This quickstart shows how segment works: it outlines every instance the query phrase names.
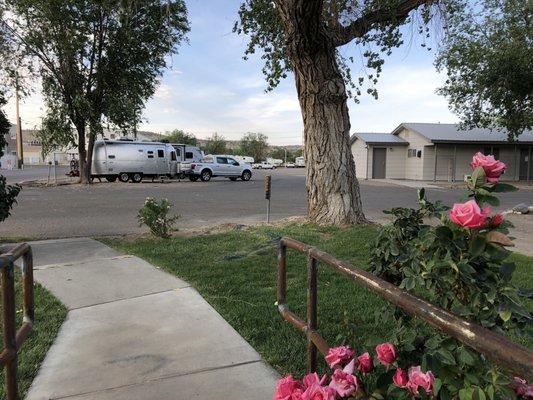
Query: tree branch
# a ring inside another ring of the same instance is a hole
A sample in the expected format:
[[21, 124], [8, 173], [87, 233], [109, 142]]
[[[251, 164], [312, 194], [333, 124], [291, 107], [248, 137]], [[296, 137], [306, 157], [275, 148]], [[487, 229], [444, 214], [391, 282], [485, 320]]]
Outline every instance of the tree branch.
[[340, 26], [329, 31], [335, 46], [338, 47], [347, 44], [356, 38], [361, 37], [373, 29], [374, 24], [405, 20], [410, 12], [422, 5], [433, 2], [435, 0], [404, 0], [397, 6], [395, 10], [384, 8], [368, 12], [347, 26]]

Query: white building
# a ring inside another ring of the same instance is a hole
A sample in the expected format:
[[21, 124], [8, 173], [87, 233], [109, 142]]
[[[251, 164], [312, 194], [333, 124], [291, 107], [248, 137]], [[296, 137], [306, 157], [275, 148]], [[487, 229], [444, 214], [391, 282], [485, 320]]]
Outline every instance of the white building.
[[350, 140], [356, 166], [357, 178], [368, 179], [395, 179], [449, 181], [463, 180], [465, 175], [471, 174], [470, 163], [473, 155], [478, 151], [487, 154], [491, 154], [507, 164], [507, 169], [502, 179], [511, 181], [524, 180], [533, 180], [533, 164], [531, 160], [533, 149], [533, 132], [524, 132], [515, 143], [507, 141], [507, 132], [492, 132], [486, 129], [459, 130], [457, 124], [411, 123], [402, 123], [391, 133], [355, 133]]

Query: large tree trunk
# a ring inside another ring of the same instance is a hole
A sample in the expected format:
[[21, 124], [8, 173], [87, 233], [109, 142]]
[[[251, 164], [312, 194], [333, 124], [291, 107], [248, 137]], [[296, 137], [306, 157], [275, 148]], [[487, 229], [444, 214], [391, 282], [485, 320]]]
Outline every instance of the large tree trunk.
[[313, 0], [297, 0], [283, 3], [280, 9], [280, 15], [283, 22], [287, 43], [288, 55], [293, 65], [298, 95], [304, 124], [305, 152], [307, 172], [308, 211], [310, 220], [323, 224], [350, 224], [367, 222], [363, 213], [358, 181], [355, 172], [355, 166], [350, 146], [350, 125], [345, 84], [335, 57], [335, 47], [325, 31], [321, 18], [321, 1]]
[[85, 122], [78, 122], [74, 124], [76, 128], [78, 136], [78, 147], [79, 169], [80, 174], [79, 177], [79, 182], [85, 184], [89, 183], [87, 172], [87, 162], [86, 164], [87, 157], [87, 152], [85, 144], [86, 143], [85, 134], [86, 127]]

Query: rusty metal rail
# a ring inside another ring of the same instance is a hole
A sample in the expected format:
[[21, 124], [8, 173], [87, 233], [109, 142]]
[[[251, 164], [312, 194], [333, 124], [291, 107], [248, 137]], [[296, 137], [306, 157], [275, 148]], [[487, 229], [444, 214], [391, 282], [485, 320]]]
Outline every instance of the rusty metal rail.
[[[401, 308], [410, 314], [423, 320], [435, 328], [455, 338], [481, 353], [499, 365], [530, 381], [533, 381], [533, 351], [510, 341], [505, 337], [480, 326], [462, 319], [453, 314], [398, 288], [394, 285], [364, 270], [355, 268], [349, 263], [338, 259], [316, 248], [290, 238], [284, 238], [280, 240], [278, 257], [277, 301], [279, 311], [284, 319], [306, 334], [308, 343], [307, 350], [307, 367], [309, 372], [315, 372], [317, 365], [317, 350], [326, 355], [330, 346], [318, 332], [317, 313], [317, 267], [319, 262], [332, 268], [366, 288], [374, 292], [389, 302]], [[288, 247], [308, 255], [307, 321], [303, 320], [289, 310], [286, 299], [286, 253]]]
[[[34, 290], [33, 267], [33, 260], [31, 247], [25, 243], [11, 248], [2, 254], [2, 250], [6, 250], [5, 246], [0, 249], [0, 261], [1, 285], [3, 308], [2, 312], [3, 332], [3, 349], [0, 355], [0, 367], [4, 368], [5, 376], [5, 391], [7, 400], [19, 400], [17, 380], [17, 365], [18, 351], [26, 339], [34, 324]], [[23, 323], [17, 331], [16, 326], [15, 284], [14, 271], [14, 262], [22, 256], [22, 269], [23, 307]]]

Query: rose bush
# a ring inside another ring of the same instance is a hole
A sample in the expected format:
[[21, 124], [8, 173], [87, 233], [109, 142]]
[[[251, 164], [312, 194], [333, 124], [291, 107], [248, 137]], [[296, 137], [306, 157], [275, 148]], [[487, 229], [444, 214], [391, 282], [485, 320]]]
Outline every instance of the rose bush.
[[[524, 336], [531, 328], [531, 316], [522, 304], [520, 296], [531, 296], [532, 291], [527, 289], [520, 290], [510, 282], [516, 265], [508, 261], [509, 252], [505, 247], [513, 244], [507, 235], [510, 224], [501, 213], [493, 215], [490, 206], [500, 205], [496, 194], [516, 190], [513, 186], [498, 181], [506, 168], [504, 163], [478, 153], [474, 156], [471, 164], [473, 171], [467, 183], [466, 202], [455, 204], [451, 210], [440, 202], [432, 203], [426, 199], [424, 190], [419, 191], [419, 209], [395, 208], [388, 212], [395, 217], [392, 224], [380, 228], [373, 250], [371, 266], [373, 273], [461, 317], [502, 333], [512, 333], [517, 336]], [[376, 318], [392, 318], [397, 322], [393, 338], [398, 348], [398, 356], [412, 364], [432, 371], [441, 378], [440, 399], [507, 399], [522, 395], [512, 389], [511, 379], [484, 357], [457, 341], [431, 329], [426, 325], [397, 309], [393, 313], [382, 310]], [[407, 386], [404, 379], [418, 383], [421, 388], [432, 379], [417, 370], [402, 370], [395, 375], [395, 382]], [[430, 218], [438, 222], [430, 225], [424, 222]]]

